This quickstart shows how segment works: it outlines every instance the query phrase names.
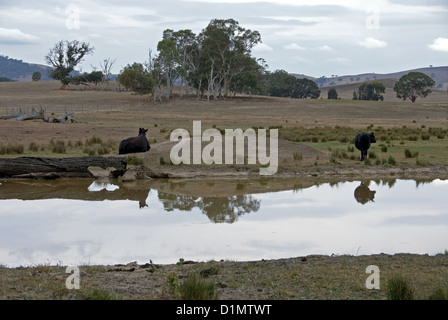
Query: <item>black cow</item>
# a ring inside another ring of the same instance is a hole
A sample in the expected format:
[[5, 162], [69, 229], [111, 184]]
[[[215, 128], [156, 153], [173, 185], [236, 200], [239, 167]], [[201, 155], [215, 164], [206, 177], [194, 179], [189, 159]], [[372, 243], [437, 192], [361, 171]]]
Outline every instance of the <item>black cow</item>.
[[146, 137], [146, 133], [149, 129], [139, 128], [139, 135], [136, 137], [132, 137], [125, 139], [120, 142], [119, 149], [119, 154], [124, 154], [141, 152], [145, 152], [150, 150], [150, 145]]
[[375, 136], [373, 132], [369, 134], [365, 133], [361, 133], [356, 136], [354, 142], [357, 149], [361, 151], [361, 161], [364, 161], [367, 156], [367, 152], [370, 147], [371, 143], [375, 143], [376, 141]]

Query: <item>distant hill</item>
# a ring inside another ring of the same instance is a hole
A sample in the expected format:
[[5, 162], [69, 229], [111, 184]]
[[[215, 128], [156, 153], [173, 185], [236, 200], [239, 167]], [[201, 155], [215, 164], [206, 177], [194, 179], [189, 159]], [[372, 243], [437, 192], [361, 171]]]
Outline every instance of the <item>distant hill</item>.
[[368, 81], [391, 79], [398, 79], [402, 76], [410, 72], [421, 72], [431, 77], [436, 83], [435, 88], [442, 90], [448, 90], [448, 66], [443, 66], [441, 67], [429, 67], [416, 69], [385, 74], [368, 73], [355, 75], [350, 75], [338, 76], [327, 78], [328, 77], [315, 78], [297, 74], [291, 74], [299, 78], [306, 78], [311, 79], [314, 81], [322, 88], [341, 85], [355, 84]]
[[[328, 89], [333, 88], [337, 90], [338, 95], [341, 99], [345, 99], [350, 100], [353, 98], [353, 92], [357, 92], [360, 85], [360, 83], [350, 83], [348, 84], [340, 84], [332, 86], [322, 87], [320, 88], [321, 92], [320, 97], [326, 99], [328, 95]], [[384, 79], [374, 80], [384, 84], [386, 90], [383, 95], [385, 101], [402, 101], [402, 99], [396, 97], [396, 94], [393, 88], [397, 79], [387, 78], [389, 79]], [[448, 100], [448, 93], [446, 90], [436, 89], [431, 89], [432, 93], [428, 97], [419, 99], [416, 101], [423, 102], [431, 102], [447, 104]]]
[[[435, 88], [445, 91], [448, 91], [448, 66], [444, 66], [440, 67], [429, 67], [391, 73], [385, 74], [368, 73], [355, 75], [349, 75], [329, 77], [330, 78], [324, 77], [317, 78], [301, 74], [290, 73], [298, 78], [306, 78], [315, 81], [321, 88], [325, 88], [334, 86], [356, 84], [367, 81], [393, 79], [398, 79], [407, 73], [415, 71], [424, 73], [431, 77], [436, 83]], [[0, 78], [5, 77], [17, 81], [32, 81], [32, 75], [35, 71], [39, 71], [42, 77], [41, 80], [54, 80], [49, 77], [48, 72], [52, 70], [52, 68], [44, 65], [27, 63], [20, 60], [14, 59], [7, 56], [0, 55]], [[117, 75], [113, 75], [111, 79], [115, 80]], [[74, 75], [79, 72], [74, 71]]]
[[0, 55], [0, 77], [6, 77], [13, 80], [18, 81], [32, 81], [32, 74], [37, 71], [41, 73], [41, 80], [54, 80], [49, 77], [48, 72], [52, 70], [52, 68], [44, 65], [36, 64], [32, 64], [21, 61], [23, 60], [18, 60], [11, 58], [7, 56]]

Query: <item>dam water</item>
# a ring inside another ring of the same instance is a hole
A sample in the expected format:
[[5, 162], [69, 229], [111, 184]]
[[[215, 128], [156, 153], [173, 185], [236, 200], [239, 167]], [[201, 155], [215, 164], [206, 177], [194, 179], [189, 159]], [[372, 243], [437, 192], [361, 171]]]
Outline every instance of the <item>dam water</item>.
[[45, 264], [78, 265], [115, 264], [132, 262], [175, 263], [181, 259], [198, 261], [221, 260], [241, 261], [286, 258], [317, 254], [328, 255], [357, 255], [411, 253], [434, 255], [448, 251], [448, 181], [436, 179], [431, 181], [397, 180], [323, 182], [315, 183], [298, 179], [280, 180], [201, 181], [178, 180], [141, 181], [134, 183], [121, 183], [117, 181], [99, 181], [84, 179], [64, 179], [53, 181], [17, 180], [0, 180], [0, 264], [9, 267]]

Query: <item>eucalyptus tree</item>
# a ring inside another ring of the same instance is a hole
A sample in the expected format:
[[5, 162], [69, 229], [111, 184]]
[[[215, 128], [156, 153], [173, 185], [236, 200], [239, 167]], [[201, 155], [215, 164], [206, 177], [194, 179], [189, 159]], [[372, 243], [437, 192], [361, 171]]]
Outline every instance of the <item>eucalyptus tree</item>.
[[295, 80], [291, 94], [292, 99], [293, 98], [299, 98], [303, 99], [307, 98], [316, 99], [319, 97], [321, 92], [316, 83], [309, 79], [303, 78], [301, 79], [297, 79]]
[[241, 27], [238, 22], [232, 19], [214, 19], [209, 24], [202, 32], [200, 37], [202, 48], [202, 54], [206, 57], [205, 62], [207, 70], [209, 71], [207, 76], [209, 89], [212, 90], [214, 98], [217, 99], [218, 92], [220, 94], [223, 88], [224, 94], [226, 97], [233, 77], [245, 70], [244, 60], [241, 56], [250, 55], [252, 47], [261, 41], [261, 37], [258, 31], [247, 30]]
[[178, 76], [179, 72], [178, 67], [178, 63], [179, 57], [177, 49], [175, 40], [171, 38], [164, 35], [163, 39], [158, 43], [157, 48], [159, 52], [156, 63], [158, 63], [163, 76], [164, 83], [166, 87], [166, 99], [169, 100], [172, 94], [172, 89], [174, 82]]
[[360, 85], [358, 89], [358, 100], [366, 100], [379, 101], [377, 100], [383, 101], [384, 99], [383, 95], [381, 94], [385, 93], [385, 87], [383, 83], [375, 81], [371, 82], [366, 82]]
[[90, 44], [76, 40], [71, 41], [61, 40], [46, 54], [45, 59], [46, 63], [50, 64], [54, 68], [50, 75], [53, 79], [60, 80], [63, 85], [62, 88], [63, 88], [70, 83], [69, 75], [79, 63], [83, 60], [86, 55], [93, 53], [94, 49]]
[[177, 64], [178, 62], [178, 75], [180, 79], [180, 97], [184, 96], [183, 95], [183, 89], [185, 82], [188, 77], [190, 72], [194, 69], [194, 62], [192, 65], [192, 60], [195, 56], [197, 48], [197, 37], [190, 29], [185, 29], [174, 32], [171, 32], [171, 38], [175, 41], [178, 57]]
[[434, 80], [430, 77], [420, 72], [411, 72], [401, 77], [395, 84], [394, 89], [398, 98], [405, 100], [409, 98], [412, 102], [416, 101], [417, 97], [425, 97], [431, 93], [430, 88], [434, 86], [435, 84]]

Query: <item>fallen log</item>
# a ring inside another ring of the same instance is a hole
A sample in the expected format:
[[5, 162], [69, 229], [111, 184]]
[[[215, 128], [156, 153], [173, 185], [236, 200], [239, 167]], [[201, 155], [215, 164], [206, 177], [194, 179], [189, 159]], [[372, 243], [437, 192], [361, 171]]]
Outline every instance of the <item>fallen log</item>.
[[45, 110], [41, 108], [37, 111], [33, 108], [32, 109], [31, 113], [22, 112], [21, 108], [20, 110], [19, 108], [18, 112], [14, 112], [14, 110], [12, 110], [11, 115], [4, 116], [0, 116], [0, 119], [4, 120], [11, 119], [15, 119], [16, 121], [20, 121], [31, 120], [40, 119], [45, 121]]
[[75, 113], [72, 111], [68, 112], [62, 116], [56, 117], [52, 119], [45, 117], [45, 110], [40, 107], [40, 109], [36, 111], [33, 107], [30, 113], [24, 112], [20, 108], [16, 113], [13, 109], [10, 115], [0, 116], [0, 120], [6, 120], [13, 119], [17, 121], [35, 120], [37, 119], [45, 121], [43, 122], [59, 123], [70, 122], [74, 123], [79, 122], [75, 118]]
[[53, 179], [61, 177], [94, 177], [88, 167], [98, 167], [110, 170], [112, 176], [117, 177], [121, 175], [126, 171], [127, 159], [122, 157], [84, 156], [86, 157], [58, 158], [28, 157], [12, 158], [0, 158], [0, 177], [25, 178], [40, 178]]

